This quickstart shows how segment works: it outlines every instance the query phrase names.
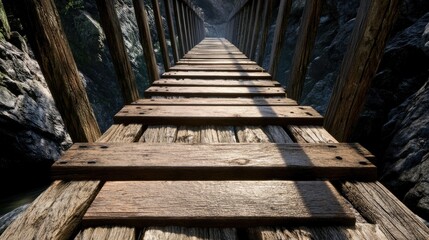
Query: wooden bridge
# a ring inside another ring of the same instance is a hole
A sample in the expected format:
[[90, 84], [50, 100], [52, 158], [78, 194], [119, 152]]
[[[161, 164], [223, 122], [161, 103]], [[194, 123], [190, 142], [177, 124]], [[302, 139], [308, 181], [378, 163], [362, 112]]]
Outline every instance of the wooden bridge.
[[[429, 232], [426, 226], [407, 208], [377, 181], [377, 172], [372, 154], [356, 143], [339, 143], [323, 126], [324, 118], [310, 106], [299, 106], [296, 100], [287, 97], [284, 88], [273, 79], [281, 38], [290, 1], [281, 1], [271, 66], [268, 72], [257, 64], [256, 46], [263, 44], [268, 24], [254, 20], [254, 24], [243, 24], [269, 14], [271, 1], [243, 1], [231, 15], [227, 38], [204, 38], [202, 20], [187, 1], [172, 1], [176, 26], [168, 19], [170, 35], [179, 37], [179, 42], [173, 41], [174, 67], [170, 65], [164, 36], [160, 38], [166, 71], [160, 78], [156, 69], [143, 1], [134, 1], [138, 21], [148, 67], [153, 83], [145, 92], [145, 99], [139, 99], [131, 69], [125, 51], [112, 1], [98, 0], [102, 25], [106, 32], [126, 105], [114, 117], [115, 124], [101, 136], [97, 136], [97, 125], [91, 122], [91, 111], [85, 94], [74, 89], [66, 94], [53, 94], [60, 109], [68, 97], [82, 96], [84, 102], [76, 112], [64, 117], [75, 143], [52, 167], [52, 176], [55, 182], [1, 235], [1, 239], [280, 239], [427, 239]], [[42, 33], [31, 37], [39, 59], [50, 59], [49, 64], [39, 60], [52, 90], [55, 84], [66, 87], [78, 82], [70, 79], [76, 70], [71, 57], [71, 66], [54, 62], [68, 49], [62, 37], [54, 34], [61, 26], [33, 20], [57, 15], [51, 1], [34, 1], [28, 5], [29, 19], [26, 23]], [[356, 39], [365, 33], [365, 27], [373, 28], [375, 23], [368, 23], [363, 15], [383, 10], [386, 6], [362, 0], [360, 18], [366, 25], [356, 33]], [[310, 19], [320, 18], [320, 6], [309, 0], [304, 14]], [[162, 32], [158, 0], [153, 0], [158, 26], [158, 33]], [[52, 36], [56, 37], [56, 46], [48, 46], [49, 51], [43, 51]], [[357, 50], [353, 54], [362, 57], [360, 41], [354, 40]], [[299, 35], [311, 41], [306, 28]], [[305, 58], [299, 68], [308, 64], [308, 55], [295, 58]], [[371, 74], [374, 66], [367, 66], [362, 72]], [[371, 62], [376, 53], [372, 52], [366, 62]], [[372, 42], [385, 42], [382, 36]], [[291, 90], [300, 95], [299, 87]], [[170, 12], [169, 0], [164, 4]], [[54, 83], [56, 76], [64, 80]], [[254, 38], [261, 31], [261, 39]], [[366, 38], [363, 44], [369, 44]]]

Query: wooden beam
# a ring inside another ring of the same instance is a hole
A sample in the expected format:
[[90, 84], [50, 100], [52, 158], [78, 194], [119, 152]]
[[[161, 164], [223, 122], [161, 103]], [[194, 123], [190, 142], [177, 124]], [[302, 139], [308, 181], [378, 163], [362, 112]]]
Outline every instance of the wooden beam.
[[283, 88], [279, 87], [209, 87], [205, 86], [201, 87], [163, 87], [153, 86], [145, 91], [145, 97], [149, 98], [157, 96], [161, 96], [188, 97], [249, 97], [285, 97], [285, 93]]
[[269, 29], [271, 25], [272, 12], [273, 6], [273, 0], [265, 0], [263, 19], [262, 25], [261, 40], [260, 42], [258, 56], [255, 61], [261, 66], [263, 65], [263, 62], [265, 55], [268, 38]]
[[224, 227], [244, 227], [264, 225], [295, 225], [299, 224], [312, 225], [342, 225], [351, 226], [355, 224], [355, 218], [352, 212], [346, 207], [345, 203], [330, 183], [321, 181], [292, 182], [288, 181], [143, 181], [135, 182], [106, 182], [102, 189], [83, 218], [83, 225], [90, 226], [118, 225], [138, 227], [179, 225], [183, 226]]
[[133, 0], [133, 2], [137, 23], [139, 28], [139, 32], [141, 44], [143, 48], [143, 52], [148, 73], [150, 83], [160, 78], [159, 75], [157, 64], [155, 57], [154, 52], [148, 21], [147, 15], [144, 4], [144, 0]]
[[246, 87], [281, 87], [280, 83], [270, 80], [253, 80], [249, 79], [227, 80], [223, 80], [222, 78], [216, 79], [206, 79], [208, 78], [200, 79], [191, 79], [187, 78], [183, 79], [173, 79], [163, 78], [163, 79], [155, 81], [152, 86], [200, 86], [223, 87], [241, 87], [239, 86]]
[[325, 128], [339, 141], [348, 141], [359, 118], [359, 115], [364, 105], [366, 94], [375, 75], [384, 52], [384, 49], [390, 32], [398, 14], [399, 8], [399, 0], [374, 1], [368, 0], [361, 0], [351, 41], [343, 60], [337, 80], [334, 87], [332, 96], [330, 100], [326, 114]]
[[323, 5], [325, 0], [307, 0], [305, 5], [304, 12], [301, 18], [300, 31], [298, 35], [297, 41], [292, 62], [291, 70], [287, 87], [287, 93], [289, 97], [298, 101], [300, 100], [304, 84], [304, 82], [308, 66], [315, 42], [316, 37]]
[[185, 41], [183, 31], [183, 23], [182, 21], [180, 7], [178, 1], [173, 0], [173, 9], [174, 11], [176, 28], [178, 33], [178, 37], [179, 49], [178, 47], [179, 53], [179, 60], [184, 56], [186, 52], [185, 49]]
[[255, 60], [256, 58], [255, 54], [256, 56], [257, 43], [259, 39], [261, 22], [262, 12], [263, 14], [262, 2], [264, 1], [256, 0], [257, 1], [257, 5], [256, 10], [255, 19], [253, 31], [251, 38], [250, 48], [249, 57], [250, 59]]
[[250, 56], [250, 50], [252, 37], [254, 24], [255, 24], [256, 5], [256, 1], [258, 0], [250, 0], [251, 2], [251, 6], [249, 9], [250, 13], [249, 14], [249, 18], [247, 23], [248, 23], [246, 27], [247, 27], [247, 34], [245, 37], [245, 45], [243, 49], [243, 52], [248, 56]]
[[55, 102], [67, 129], [73, 141], [87, 142], [94, 142], [101, 134], [89, 101], [70, 48], [62, 28], [59, 15], [53, 0], [40, 1], [34, 0], [28, 1], [18, 1], [13, 4], [17, 4], [18, 9], [23, 9], [21, 19], [29, 38], [31, 45]]
[[229, 106], [273, 106], [295, 106], [297, 105], [296, 101], [286, 98], [270, 98], [262, 99], [240, 98], [180, 98], [176, 99], [140, 99], [132, 104], [139, 105], [191, 105], [198, 106], [196, 105], [214, 106], [218, 105]]
[[246, 80], [255, 79], [271, 79], [271, 75], [267, 73], [263, 72], [223, 72], [201, 71], [170, 71], [172, 72], [167, 72], [162, 75], [162, 78], [175, 78], [182, 79], [186, 78], [193, 79], [241, 79]]
[[323, 117], [310, 107], [296, 106], [146, 106], [126, 105], [120, 112], [115, 115], [114, 121], [117, 123], [136, 123], [148, 125], [154, 124], [177, 125], [232, 125], [286, 125], [290, 124], [303, 125], [320, 125], [323, 121]]
[[292, 4], [291, 0], [281, 0], [277, 17], [276, 24], [276, 28], [274, 34], [269, 67], [269, 71], [268, 72], [272, 75], [274, 79], [277, 77], [277, 73], [278, 65], [280, 61], [284, 38], [287, 30], [289, 14], [291, 9], [291, 4]]
[[233, 144], [200, 145], [156, 144], [90, 144], [78, 143], [73, 146], [52, 166], [51, 175], [52, 179], [71, 180], [102, 180], [106, 181], [151, 180], [268, 180], [272, 179], [293, 180], [344, 180], [375, 181], [377, 177], [377, 168], [358, 151], [363, 147], [353, 144]]
[[172, 15], [171, 8], [170, 0], [164, 0], [165, 11], [168, 27], [168, 28], [170, 39], [173, 54], [174, 62], [175, 63], [177, 63], [179, 60], [179, 55], [178, 48], [176, 40], [176, 32], [174, 28]]
[[154, 19], [157, 31], [159, 43], [160, 43], [161, 53], [163, 61], [164, 68], [166, 72], [169, 71], [170, 67], [170, 60], [164, 31], [164, 27], [162, 22], [161, 13], [158, 0], [152, 0], [152, 5], [154, 13]]

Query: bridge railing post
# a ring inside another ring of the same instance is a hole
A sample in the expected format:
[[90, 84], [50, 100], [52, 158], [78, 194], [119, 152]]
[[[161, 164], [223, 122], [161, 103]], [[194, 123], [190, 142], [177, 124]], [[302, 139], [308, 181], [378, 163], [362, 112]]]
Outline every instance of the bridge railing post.
[[261, 35], [261, 39], [259, 45], [259, 50], [258, 55], [256, 58], [258, 64], [262, 66], [266, 51], [266, 48], [268, 40], [268, 35], [271, 22], [273, 7], [273, 0], [266, 0], [265, 2], [264, 9], [262, 25]]
[[253, 30], [251, 37], [250, 49], [249, 54], [249, 58], [253, 60], [255, 60], [255, 54], [260, 33], [261, 19], [262, 12], [263, 8], [262, 7], [262, 2], [264, 1], [259, 0], [255, 0], [257, 1], [257, 5], [255, 15]]
[[170, 39], [172, 50], [174, 62], [176, 64], [179, 60], [178, 43], [177, 45], [176, 38], [176, 30], [174, 29], [172, 13], [171, 11], [171, 7], [170, 0], [164, 0], [164, 3], [166, 16], [168, 28]]

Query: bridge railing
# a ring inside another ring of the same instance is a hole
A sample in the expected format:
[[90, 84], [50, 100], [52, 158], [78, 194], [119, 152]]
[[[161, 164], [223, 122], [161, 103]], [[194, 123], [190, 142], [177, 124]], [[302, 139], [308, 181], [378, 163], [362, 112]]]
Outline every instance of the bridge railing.
[[[344, 142], [348, 140], [355, 125], [365, 102], [365, 98], [372, 79], [375, 75], [383, 53], [385, 45], [398, 13], [399, 0], [376, 1], [372, 0], [361, 0], [350, 42], [342, 62], [325, 117], [325, 128], [340, 141]], [[229, 18], [226, 37], [250, 58], [256, 61], [261, 65], [267, 50], [266, 48], [269, 30], [273, 13], [274, 3], [278, 3], [278, 10], [269, 64], [269, 72], [274, 78], [283, 76], [277, 74], [279, 64], [290, 12], [292, 0], [242, 0], [237, 3]], [[307, 0], [302, 15], [291, 67], [288, 78], [287, 93], [289, 97], [300, 102], [306, 73], [314, 46], [322, 10], [325, 0]]]
[[[96, 140], [101, 134], [71, 51], [63, 30], [57, 9], [53, 0], [17, 0], [12, 2], [20, 11], [16, 13], [21, 19], [36, 57], [55, 101], [57, 107], [74, 142], [91, 142]], [[129, 104], [139, 98], [136, 81], [126, 49], [118, 18], [114, 4], [115, 0], [96, 0], [101, 25], [106, 36], [107, 43], [125, 104]], [[189, 0], [163, 0], [164, 4], [174, 63], [189, 50], [204, 38], [205, 33], [203, 20], [196, 8]], [[136, 19], [150, 83], [160, 78], [154, 50], [144, 0], [133, 0]], [[162, 22], [160, 5], [159, 0], [152, 0], [152, 4], [163, 63], [165, 70], [170, 69], [170, 61], [165, 34]]]

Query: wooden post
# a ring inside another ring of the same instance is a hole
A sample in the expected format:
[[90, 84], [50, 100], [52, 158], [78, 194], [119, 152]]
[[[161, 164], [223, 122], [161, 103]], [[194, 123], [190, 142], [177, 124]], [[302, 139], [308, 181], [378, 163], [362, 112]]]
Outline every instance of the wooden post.
[[248, 56], [250, 57], [250, 52], [251, 42], [253, 31], [254, 23], [255, 19], [256, 3], [257, 0], [252, 0], [251, 3], [250, 11], [249, 15], [249, 19], [247, 23], [247, 33], [245, 41], [244, 53]]
[[291, 0], [281, 0], [280, 7], [279, 5], [279, 10], [276, 22], [276, 27], [273, 42], [269, 67], [269, 72], [275, 80], [276, 76], [279, 62], [281, 57], [281, 53], [286, 30], [287, 30], [288, 19], [291, 7]]
[[181, 17], [180, 7], [178, 1], [174, 0], [173, 1], [173, 6], [175, 18], [176, 28], [178, 32], [178, 36], [179, 48], [178, 47], [180, 57], [179, 58], [183, 57], [185, 53], [185, 44], [183, 32], [183, 23]]
[[178, 45], [176, 42], [176, 36], [175, 29], [174, 29], [172, 16], [171, 9], [170, 0], [164, 0], [164, 1], [166, 16], [168, 27], [170, 38], [170, 39], [173, 55], [175, 65], [179, 60]]
[[160, 78], [158, 70], [157, 64], [154, 53], [152, 41], [149, 28], [147, 15], [144, 4], [144, 0], [133, 0], [133, 3], [135, 11], [137, 23], [139, 28], [140, 40], [143, 48], [145, 61], [147, 66], [148, 74], [151, 83]]
[[170, 67], [170, 60], [167, 46], [165, 36], [164, 30], [162, 22], [161, 14], [158, 0], [152, 0], [153, 9], [154, 13], [154, 19], [158, 35], [159, 43], [160, 43], [161, 53], [163, 61], [165, 72], [169, 71]]
[[89, 101], [70, 48], [64, 33], [60, 20], [59, 15], [53, 0], [47, 0], [43, 1], [35, 0], [19, 1], [13, 2], [22, 9], [20, 18], [27, 32], [32, 48], [41, 68], [58, 110], [59, 110], [68, 132], [74, 142], [94, 142], [101, 134]]
[[255, 60], [256, 49], [258, 40], [259, 40], [260, 28], [261, 24], [260, 20], [262, 15], [262, 2], [261, 0], [257, 0], [257, 4], [255, 18], [254, 26], [252, 36], [252, 40], [251, 40], [249, 57], [250, 59]]
[[179, 7], [182, 21], [183, 25], [183, 32], [185, 45], [185, 49], [184, 54], [185, 54], [190, 50], [189, 45], [190, 44], [189, 41], [188, 33], [189, 29], [187, 22], [185, 10], [186, 10], [183, 2], [181, 1], [179, 1]]
[[96, 0], [97, 7], [99, 12], [100, 20], [101, 25], [106, 36], [106, 38], [117, 77], [119, 83], [121, 88], [123, 98], [125, 104], [129, 104], [135, 101], [139, 98], [135, 77], [132, 68], [124, 42], [122, 33], [114, 5], [113, 0]]
[[325, 127], [338, 141], [347, 141], [349, 138], [357, 121], [364, 104], [367, 91], [369, 89], [372, 78], [374, 77], [383, 54], [388, 37], [396, 18], [398, 11], [399, 0], [374, 1], [372, 0], [361, 0], [351, 41], [342, 63], [340, 70], [327, 111], [325, 121]]
[[293, 58], [292, 63], [291, 71], [287, 88], [287, 96], [295, 100], [299, 101], [301, 97], [303, 87], [307, 69], [313, 49], [317, 33], [317, 30], [319, 25], [321, 12], [324, 0], [307, 0], [305, 6], [303, 14], [301, 19], [300, 30], [297, 40]]
[[257, 63], [261, 66], [263, 65], [263, 61], [265, 56], [266, 47], [268, 39], [268, 35], [271, 22], [273, 5], [273, 0], [266, 0], [265, 2], [263, 18], [262, 27], [263, 27], [261, 35], [260, 47], [257, 59]]

